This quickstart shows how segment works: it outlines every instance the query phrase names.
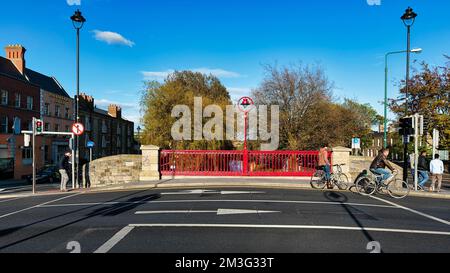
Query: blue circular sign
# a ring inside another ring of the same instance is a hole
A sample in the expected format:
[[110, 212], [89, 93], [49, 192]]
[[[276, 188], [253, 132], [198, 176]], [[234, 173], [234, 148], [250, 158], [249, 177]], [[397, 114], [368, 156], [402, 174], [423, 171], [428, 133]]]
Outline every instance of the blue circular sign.
[[89, 148], [93, 148], [95, 145], [96, 144], [92, 141], [88, 141], [86, 145], [88, 149]]

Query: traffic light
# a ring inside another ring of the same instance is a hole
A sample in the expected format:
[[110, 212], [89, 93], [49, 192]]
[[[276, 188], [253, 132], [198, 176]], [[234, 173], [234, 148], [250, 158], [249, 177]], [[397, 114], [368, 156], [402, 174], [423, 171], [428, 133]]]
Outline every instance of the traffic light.
[[401, 118], [399, 128], [400, 126], [399, 133], [399, 134], [404, 136], [407, 135], [414, 135], [415, 131], [413, 127], [413, 118], [411, 117], [407, 117], [405, 118]]
[[35, 122], [35, 133], [38, 134], [42, 134], [43, 132], [43, 124], [42, 120], [36, 119]]

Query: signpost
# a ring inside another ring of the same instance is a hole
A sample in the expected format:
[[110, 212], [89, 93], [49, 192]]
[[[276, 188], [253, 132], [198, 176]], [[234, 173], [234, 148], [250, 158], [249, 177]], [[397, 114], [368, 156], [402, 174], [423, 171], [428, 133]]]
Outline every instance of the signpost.
[[86, 145], [86, 146], [90, 151], [90, 162], [92, 162], [92, 150], [95, 146], [95, 143], [93, 141], [89, 140]]
[[84, 128], [83, 124], [79, 123], [74, 123], [72, 126], [72, 132], [77, 136], [81, 136], [84, 132]]
[[244, 112], [244, 153], [243, 164], [244, 174], [247, 175], [248, 169], [248, 159], [247, 138], [247, 131], [248, 117], [248, 113], [252, 110], [254, 105], [254, 101], [249, 97], [243, 97], [239, 99], [238, 103], [238, 107], [240, 111]]

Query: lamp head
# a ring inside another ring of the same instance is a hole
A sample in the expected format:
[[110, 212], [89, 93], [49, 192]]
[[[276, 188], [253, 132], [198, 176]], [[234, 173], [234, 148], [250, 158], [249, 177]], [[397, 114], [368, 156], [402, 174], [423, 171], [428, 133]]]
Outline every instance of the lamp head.
[[77, 10], [71, 18], [72, 21], [75, 28], [77, 29], [81, 29], [86, 21], [86, 20], [83, 16], [80, 10]]
[[406, 26], [412, 26], [414, 23], [417, 16], [417, 15], [410, 6], [405, 11], [401, 18], [405, 25]]

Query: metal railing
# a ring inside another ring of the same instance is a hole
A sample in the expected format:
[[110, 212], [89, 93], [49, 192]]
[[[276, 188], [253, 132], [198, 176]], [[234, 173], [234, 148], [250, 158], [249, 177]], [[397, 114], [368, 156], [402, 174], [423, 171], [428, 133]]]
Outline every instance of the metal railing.
[[[248, 151], [242, 150], [238, 151], [222, 150], [162, 150], [160, 156], [160, 170], [163, 175], [205, 176], [310, 176], [314, 173], [318, 160], [319, 151]], [[331, 153], [328, 154], [331, 162]]]

